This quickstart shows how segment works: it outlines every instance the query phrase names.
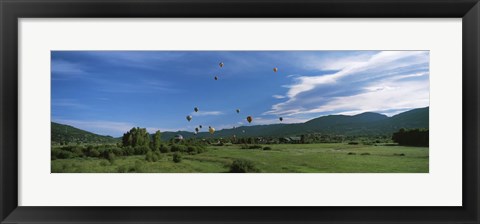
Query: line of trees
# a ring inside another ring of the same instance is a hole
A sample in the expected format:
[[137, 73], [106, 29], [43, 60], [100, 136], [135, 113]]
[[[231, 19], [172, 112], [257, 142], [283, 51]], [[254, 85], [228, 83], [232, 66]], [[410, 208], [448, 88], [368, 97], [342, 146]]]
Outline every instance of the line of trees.
[[155, 157], [160, 157], [160, 153], [180, 153], [197, 154], [206, 151], [206, 147], [204, 143], [197, 141], [190, 140], [174, 142], [162, 142], [161, 137], [161, 132], [157, 131], [151, 137], [145, 128], [134, 127], [122, 136], [122, 143], [115, 145], [70, 145], [52, 148], [51, 155], [52, 160], [59, 159], [66, 159], [80, 157], [91, 157], [104, 158], [110, 160], [117, 156], [146, 155], [146, 161], [156, 161]]
[[402, 128], [397, 132], [393, 133], [392, 138], [392, 140], [400, 145], [409, 146], [415, 146], [428, 147], [429, 145], [429, 130], [427, 129], [406, 129]]

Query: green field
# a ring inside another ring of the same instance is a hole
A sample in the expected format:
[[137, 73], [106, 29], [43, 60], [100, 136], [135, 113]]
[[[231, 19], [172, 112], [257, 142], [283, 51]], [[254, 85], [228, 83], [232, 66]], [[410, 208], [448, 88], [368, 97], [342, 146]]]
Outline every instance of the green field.
[[429, 147], [380, 146], [366, 145], [350, 145], [346, 143], [320, 144], [288, 144], [266, 145], [272, 150], [254, 149], [241, 149], [241, 145], [219, 146], [209, 146], [206, 152], [194, 155], [183, 154], [181, 162], [175, 163], [172, 158], [174, 153], [163, 153], [158, 162], [147, 162], [144, 156], [121, 156], [112, 161], [104, 159], [87, 157], [67, 159], [57, 159], [51, 161], [51, 173], [116, 173], [120, 172], [145, 173], [222, 173], [229, 172], [230, 166], [234, 160], [241, 159], [251, 161], [260, 173], [429, 173]]

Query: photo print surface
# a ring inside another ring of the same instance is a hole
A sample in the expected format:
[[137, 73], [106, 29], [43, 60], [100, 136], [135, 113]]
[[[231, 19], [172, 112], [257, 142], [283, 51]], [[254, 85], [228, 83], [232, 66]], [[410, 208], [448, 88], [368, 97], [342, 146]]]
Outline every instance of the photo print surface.
[[429, 51], [319, 51], [51, 51], [51, 173], [429, 173]]

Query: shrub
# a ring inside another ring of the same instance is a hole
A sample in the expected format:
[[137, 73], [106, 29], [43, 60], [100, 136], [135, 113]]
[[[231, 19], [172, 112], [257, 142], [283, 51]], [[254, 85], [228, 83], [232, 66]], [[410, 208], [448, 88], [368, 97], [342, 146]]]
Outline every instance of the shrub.
[[255, 167], [254, 163], [250, 161], [241, 159], [236, 159], [238, 160], [234, 160], [230, 167], [230, 172], [233, 173], [250, 173], [259, 172], [259, 169]]
[[83, 150], [84, 151], [83, 147], [77, 146], [76, 146], [72, 148], [72, 152], [75, 158], [76, 157], [82, 157], [84, 154]]
[[159, 151], [155, 151], [153, 154], [154, 158], [156, 161], [160, 161], [162, 157], [161, 153]]
[[58, 150], [52, 150], [52, 158], [55, 157], [53, 158], [62, 159], [66, 159], [73, 158], [75, 156], [72, 152], [64, 150], [60, 150], [62, 149]]
[[198, 152], [197, 148], [193, 146], [188, 146], [187, 148], [187, 152], [190, 154], [197, 154]]
[[111, 147], [113, 148], [109, 148], [108, 151], [114, 153], [116, 157], [117, 156], [123, 156], [124, 154], [124, 150], [121, 149], [117, 147]]
[[100, 152], [98, 150], [94, 149], [93, 148], [90, 152], [89, 150], [88, 156], [93, 157], [99, 157], [100, 156]]
[[348, 155], [356, 155], [356, 153], [350, 152], [349, 151]]
[[196, 154], [203, 153], [205, 151], [205, 147], [200, 145], [196, 145], [198, 146], [188, 146], [187, 148], [187, 152], [190, 154]]
[[166, 145], [165, 144], [161, 144], [159, 148], [159, 149], [161, 153], [166, 153], [170, 152], [170, 148]]
[[241, 149], [261, 149], [264, 148], [260, 145], [249, 145], [245, 144], [241, 146]]
[[108, 159], [108, 161], [112, 164], [114, 164], [115, 160], [115, 154], [110, 152], [110, 154], [109, 152], [106, 159]]
[[130, 156], [135, 154], [135, 151], [133, 147], [129, 146], [125, 147], [123, 147], [123, 154], [127, 156]]
[[268, 146], [267, 146], [262, 149], [264, 150], [272, 150], [272, 148]]
[[148, 151], [145, 156], [145, 160], [149, 162], [154, 162], [153, 155], [152, 151]]
[[138, 147], [134, 147], [134, 154], [137, 155], [143, 155], [147, 154], [150, 150], [150, 148], [146, 146], [136, 146]]
[[349, 145], [358, 145], [360, 143], [356, 142], [348, 142]]
[[171, 146], [171, 152], [184, 152], [186, 151], [186, 147], [182, 145], [175, 144]]
[[173, 154], [173, 160], [176, 164], [177, 163], [181, 162], [182, 158], [181, 154], [177, 152]]
[[160, 158], [161, 155], [157, 152], [154, 152], [150, 151], [146, 153], [145, 160], [149, 162], [157, 162]]
[[359, 155], [370, 155], [370, 153], [362, 153]]
[[197, 150], [197, 153], [202, 153], [206, 151], [207, 150], [205, 146], [203, 145], [198, 145], [196, 146]]
[[395, 153], [392, 155], [397, 156], [405, 156], [405, 154], [403, 153], [397, 154], [399, 153]]
[[59, 154], [60, 150], [55, 148], [52, 148], [51, 151], [51, 160], [54, 160], [58, 158], [57, 155]]

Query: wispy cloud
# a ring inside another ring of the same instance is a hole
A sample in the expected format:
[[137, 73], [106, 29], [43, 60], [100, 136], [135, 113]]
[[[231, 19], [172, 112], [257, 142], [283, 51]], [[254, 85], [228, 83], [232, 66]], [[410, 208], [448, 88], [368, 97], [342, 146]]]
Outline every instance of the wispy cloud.
[[145, 93], [162, 92], [177, 93], [183, 90], [173, 87], [167, 82], [161, 82], [153, 80], [145, 80], [147, 79], [139, 80], [135, 80], [132, 82], [126, 82], [111, 80], [96, 79], [91, 81], [102, 87], [103, 88], [99, 88], [99, 91], [109, 93]]
[[282, 99], [286, 98], [286, 96], [280, 95], [274, 95], [271, 97], [278, 99]]
[[190, 115], [195, 116], [216, 116], [225, 114], [221, 111], [200, 111], [193, 113]]
[[167, 132], [175, 132], [181, 129], [170, 128], [166, 128], [150, 127], [146, 127], [147, 131], [148, 132], [152, 134], [156, 132], [156, 131]]
[[78, 78], [86, 75], [87, 73], [82, 65], [77, 63], [73, 63], [68, 61], [62, 60], [52, 60], [51, 63], [51, 69], [52, 79], [55, 80], [68, 80], [74, 78]]
[[334, 54], [336, 53], [325, 55], [319, 56], [314, 54], [308, 55], [300, 59], [304, 68], [314, 70], [341, 70], [358, 63], [366, 62], [371, 56], [372, 52], [368, 51], [357, 53], [353, 55], [344, 56], [340, 50], [339, 54]]
[[313, 76], [304, 76], [296, 78], [297, 84], [291, 85], [287, 95], [292, 98], [299, 94], [313, 89], [318, 86], [335, 82], [339, 79], [350, 75], [370, 69], [376, 68], [388, 65], [392, 66], [399, 67], [403, 66], [405, 64], [391, 64], [391, 63], [406, 57], [416, 56], [425, 54], [424, 52], [408, 51], [385, 51], [372, 56], [369, 60], [361, 62], [352, 62], [347, 66], [338, 72], [329, 75]]
[[77, 100], [73, 99], [52, 99], [51, 105], [55, 107], [66, 107], [74, 109], [86, 109], [90, 107], [82, 103]]
[[[294, 84], [288, 86], [287, 97], [286, 101], [275, 104], [265, 114], [270, 114], [290, 116], [300, 114], [312, 114], [330, 112], [358, 113], [368, 111], [378, 111], [397, 108], [411, 108], [428, 106], [429, 99], [428, 66], [423, 65], [429, 61], [427, 51], [385, 51], [373, 55], [367, 58], [363, 57], [355, 57], [351, 63], [347, 63], [352, 58], [346, 57], [337, 67], [342, 69], [332, 74], [312, 76], [301, 76], [294, 79]], [[322, 64], [319, 68], [326, 68]], [[415, 70], [423, 70], [418, 72]]]
[[159, 51], [93, 51], [84, 53], [91, 56], [104, 63], [108, 63], [114, 65], [122, 67], [126, 67], [139, 68], [144, 69], [157, 70], [158, 68], [157, 64], [161, 62], [165, 62], [177, 60], [185, 55], [181, 52]]
[[297, 114], [303, 114], [327, 112], [336, 112], [338, 114], [352, 115], [364, 112], [373, 111], [379, 112], [393, 108], [405, 108], [405, 110], [414, 108], [418, 108], [426, 106], [429, 104], [429, 93], [428, 89], [425, 89], [425, 85], [428, 85], [428, 82], [404, 82], [399, 84], [391, 83], [380, 83], [380, 86], [384, 87], [371, 86], [369, 91], [350, 96], [340, 97], [336, 97], [327, 103], [316, 108], [308, 110], [300, 111]]
[[302, 123], [307, 121], [311, 119], [306, 118], [292, 117], [283, 117], [283, 121], [280, 121], [278, 117], [276, 118], [259, 117], [255, 117], [254, 120], [254, 124], [256, 125], [260, 125], [279, 124], [285, 124], [298, 123]]

